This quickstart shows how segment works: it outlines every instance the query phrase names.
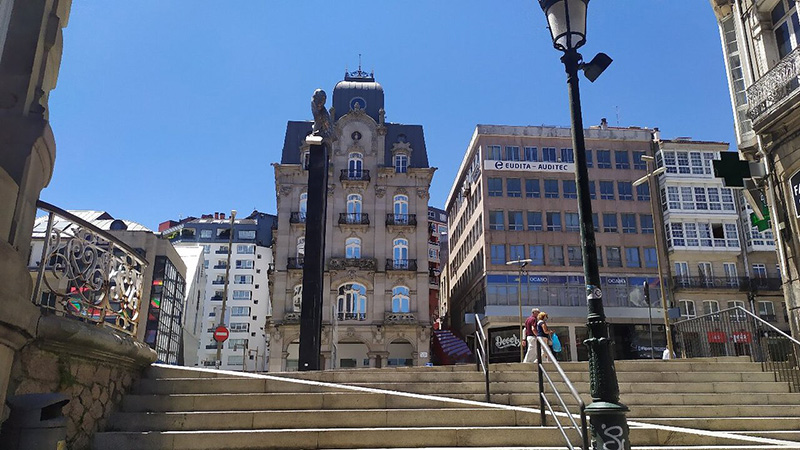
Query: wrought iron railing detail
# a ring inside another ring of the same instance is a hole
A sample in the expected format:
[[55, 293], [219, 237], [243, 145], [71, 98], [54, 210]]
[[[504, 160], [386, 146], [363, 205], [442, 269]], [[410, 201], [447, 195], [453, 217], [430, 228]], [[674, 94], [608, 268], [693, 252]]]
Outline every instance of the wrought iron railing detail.
[[287, 259], [287, 268], [290, 269], [303, 269], [304, 259], [303, 257], [290, 257], [288, 258]]
[[763, 369], [774, 372], [778, 380], [788, 382], [792, 392], [800, 392], [800, 368], [798, 364], [800, 357], [800, 342], [761, 318], [741, 307], [734, 307], [674, 323], [674, 328], [677, 334], [677, 343], [683, 357], [749, 356], [750, 360], [761, 363]]
[[677, 290], [684, 288], [699, 288], [722, 289], [739, 289], [744, 286], [747, 286], [747, 278], [741, 277], [715, 277], [693, 276], [673, 276], [673, 288]]
[[302, 224], [306, 223], [306, 213], [304, 212], [291, 212], [290, 217], [290, 223], [298, 223]]
[[342, 169], [340, 176], [340, 181], [370, 181], [370, 171], [361, 169], [362, 170]]
[[748, 281], [748, 289], [758, 292], [759, 291], [780, 291], [782, 288], [782, 278], [750, 278]]
[[31, 270], [37, 272], [32, 301], [43, 309], [61, 315], [99, 324], [132, 335], [136, 335], [143, 289], [143, 273], [148, 263], [138, 252], [108, 232], [60, 208], [38, 200], [37, 207], [47, 213], [46, 226], [42, 217], [34, 229], [34, 239], [41, 236], [43, 243], [39, 260], [32, 264]]
[[800, 87], [798, 80], [800, 73], [800, 46], [787, 55], [762, 77], [747, 89], [747, 99], [749, 108], [747, 112], [747, 117], [754, 121], [774, 111], [784, 104], [797, 92]]
[[386, 221], [386, 226], [417, 226], [417, 221], [416, 214], [387, 214]]
[[339, 215], [338, 224], [361, 225], [370, 225], [369, 215], [366, 213], [340, 213]]
[[385, 269], [388, 271], [392, 270], [407, 271], [417, 271], [417, 259], [387, 259]]
[[[538, 376], [541, 425], [546, 427], [546, 410], [552, 415], [555, 423], [564, 438], [569, 449], [575, 449], [564, 425], [558, 420], [557, 415], [566, 416], [569, 421], [567, 425], [572, 427], [578, 435], [581, 441], [580, 449], [589, 449], [589, 437], [587, 429], [587, 417], [585, 411], [585, 403], [563, 370], [543, 337], [536, 337], [537, 351], [537, 366]], [[580, 421], [580, 426], [575, 419], [575, 414], [571, 413], [563, 397], [558, 391], [557, 386], [544, 366], [544, 355], [554, 366], [562, 381], [576, 401], [579, 411], [577, 415]], [[562, 414], [557, 414], [546, 394], [545, 387], [545, 380], [563, 410]]]
[[486, 403], [491, 403], [490, 390], [489, 357], [489, 345], [487, 335], [484, 329], [479, 315], [475, 313], [474, 318], [476, 324], [474, 337], [475, 345], [474, 351], [476, 358], [477, 369], [483, 372], [485, 380], [485, 397]]

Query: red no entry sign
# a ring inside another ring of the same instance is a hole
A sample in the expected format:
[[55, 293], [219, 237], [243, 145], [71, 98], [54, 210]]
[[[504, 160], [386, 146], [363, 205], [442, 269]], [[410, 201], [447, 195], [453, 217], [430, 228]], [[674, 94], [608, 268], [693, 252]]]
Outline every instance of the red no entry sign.
[[229, 335], [229, 331], [228, 330], [225, 326], [221, 325], [214, 330], [214, 334], [213, 336], [216, 341], [220, 342], [224, 342], [228, 339]]

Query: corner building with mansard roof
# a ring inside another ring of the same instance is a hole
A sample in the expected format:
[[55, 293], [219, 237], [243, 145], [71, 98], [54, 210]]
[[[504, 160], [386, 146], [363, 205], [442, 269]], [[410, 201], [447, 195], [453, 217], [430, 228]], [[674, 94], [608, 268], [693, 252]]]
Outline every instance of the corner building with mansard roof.
[[[326, 227], [322, 346], [323, 367], [383, 367], [401, 365], [423, 365], [429, 361], [431, 324], [429, 312], [428, 229], [427, 219], [429, 190], [435, 168], [429, 167], [422, 126], [385, 122], [384, 91], [373, 75], [360, 70], [346, 75], [333, 89], [331, 114], [337, 139], [331, 148]], [[275, 269], [272, 275], [273, 315], [268, 323], [271, 351], [269, 371], [296, 370], [298, 360], [308, 178], [307, 164], [309, 148], [304, 139], [312, 130], [312, 121], [288, 121], [280, 164], [274, 164], [278, 214]]]

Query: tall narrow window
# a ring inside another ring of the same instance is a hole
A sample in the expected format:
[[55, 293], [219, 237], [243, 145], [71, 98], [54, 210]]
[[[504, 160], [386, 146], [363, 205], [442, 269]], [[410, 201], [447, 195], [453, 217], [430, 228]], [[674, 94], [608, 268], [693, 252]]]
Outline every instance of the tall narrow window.
[[360, 223], [361, 219], [362, 207], [362, 196], [359, 194], [349, 194], [347, 197], [347, 206], [348, 222], [353, 223]]
[[392, 312], [397, 313], [406, 313], [410, 312], [410, 292], [408, 288], [404, 286], [398, 286], [393, 288], [392, 295]]
[[395, 195], [393, 199], [394, 223], [397, 224], [407, 224], [409, 220], [408, 209], [408, 195]]
[[307, 212], [307, 200], [308, 196], [307, 192], [300, 193], [299, 210], [300, 220], [305, 223], [305, 220]]
[[401, 238], [393, 240], [393, 264], [395, 268], [399, 269], [404, 268], [408, 268], [409, 263], [408, 256], [408, 240]]
[[347, 238], [345, 244], [346, 254], [346, 258], [351, 259], [356, 259], [361, 258], [361, 239], [353, 237], [354, 238]]
[[349, 178], [354, 179], [358, 179], [362, 178], [363, 172], [363, 155], [357, 152], [349, 153], [348, 162], [348, 172]]
[[306, 237], [302, 236], [298, 237], [297, 241], [296, 250], [296, 254], [297, 258], [304, 258], [305, 238]]

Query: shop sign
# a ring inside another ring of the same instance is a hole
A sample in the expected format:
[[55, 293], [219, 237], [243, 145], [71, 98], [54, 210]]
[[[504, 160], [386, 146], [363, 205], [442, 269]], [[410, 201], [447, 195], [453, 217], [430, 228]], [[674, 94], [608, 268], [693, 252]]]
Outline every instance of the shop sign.
[[795, 208], [795, 213], [797, 218], [800, 218], [800, 170], [798, 170], [790, 179], [791, 190]]
[[752, 340], [752, 336], [750, 332], [744, 331], [737, 331], [732, 334], [732, 341], [735, 343], [750, 343]]
[[486, 160], [484, 163], [484, 170], [509, 171], [546, 172], [551, 173], [566, 173], [575, 174], [575, 163], [547, 162], [512, 161], [498, 161]]
[[726, 334], [723, 332], [719, 331], [716, 331], [712, 332], [708, 332], [707, 335], [709, 344], [710, 343], [725, 343], [726, 341]]
[[490, 328], [488, 332], [490, 363], [502, 362], [519, 362], [520, 345], [519, 326], [506, 327]]

